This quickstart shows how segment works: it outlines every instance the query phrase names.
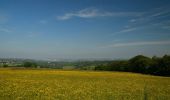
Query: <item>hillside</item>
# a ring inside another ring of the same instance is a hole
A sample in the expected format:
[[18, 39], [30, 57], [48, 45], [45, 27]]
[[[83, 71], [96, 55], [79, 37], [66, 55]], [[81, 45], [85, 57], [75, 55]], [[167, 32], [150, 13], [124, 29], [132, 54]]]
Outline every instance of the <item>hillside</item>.
[[146, 75], [138, 74], [123, 72], [110, 72], [88, 71], [68, 71], [56, 70], [42, 69], [38, 70], [18, 69], [0, 69], [0, 99], [3, 100], [13, 99], [24, 100], [30, 99], [39, 100], [57, 100], [55, 99], [62, 100], [80, 100], [78, 99], [85, 100], [114, 100], [112, 99], [119, 100], [156, 100], [170, 100], [170, 77], [163, 77]]

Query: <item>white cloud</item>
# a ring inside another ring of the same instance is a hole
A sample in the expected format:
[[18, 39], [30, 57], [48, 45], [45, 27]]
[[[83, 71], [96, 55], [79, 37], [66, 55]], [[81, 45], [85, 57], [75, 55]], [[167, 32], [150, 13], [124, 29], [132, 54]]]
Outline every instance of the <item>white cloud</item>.
[[117, 17], [132, 16], [138, 16], [142, 14], [141, 12], [115, 12], [103, 11], [98, 9], [92, 8], [85, 8], [87, 9], [82, 9], [82, 10], [70, 13], [67, 13], [62, 16], [57, 16], [57, 19], [60, 20], [65, 20], [69, 19], [73, 17], [88, 18], [101, 17], [108, 16], [109, 18], [109, 16], [113, 17]]
[[149, 45], [170, 45], [170, 40], [165, 40], [167, 41], [144, 41], [136, 42], [122, 43], [117, 43], [109, 45], [103, 47], [101, 48], [105, 48], [118, 47], [123, 47], [132, 46], [136, 46]]

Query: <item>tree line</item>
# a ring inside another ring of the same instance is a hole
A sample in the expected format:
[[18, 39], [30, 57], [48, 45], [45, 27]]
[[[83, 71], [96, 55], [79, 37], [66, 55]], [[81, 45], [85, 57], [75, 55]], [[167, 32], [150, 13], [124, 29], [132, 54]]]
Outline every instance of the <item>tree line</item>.
[[137, 55], [139, 56], [136, 56], [128, 60], [126, 60], [112, 61], [112, 62], [107, 64], [103, 64], [96, 66], [94, 70], [98, 70], [111, 71], [119, 71], [132, 72], [148, 74], [157, 75], [166, 76], [170, 76], [170, 57], [169, 55], [165, 55], [162, 57], [158, 57], [154, 56], [151, 58], [141, 55]]
[[91, 70], [116, 71], [132, 72], [148, 74], [166, 76], [170, 76], [170, 55], [164, 55], [163, 57], [159, 57], [153, 56], [152, 58], [141, 55], [138, 55], [128, 60], [121, 60], [97, 61], [84, 61], [66, 62], [56, 62], [42, 61], [28, 60], [24, 60], [18, 61], [21, 63], [19, 64], [10, 65], [6, 64], [1, 64], [2, 67], [17, 67], [34, 68], [49, 68], [62, 69], [66, 66], [72, 66], [73, 69], [80, 70]]

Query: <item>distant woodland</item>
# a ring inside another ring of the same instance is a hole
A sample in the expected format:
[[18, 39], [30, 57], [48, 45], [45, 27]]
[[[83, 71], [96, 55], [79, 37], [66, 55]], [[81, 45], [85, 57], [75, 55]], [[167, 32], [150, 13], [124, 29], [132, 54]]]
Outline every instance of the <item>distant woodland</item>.
[[73, 70], [87, 70], [104, 71], [117, 71], [128, 72], [132, 72], [139, 73], [156, 75], [165, 76], [170, 76], [170, 55], [164, 55], [163, 57], [159, 57], [153, 56], [152, 58], [141, 55], [138, 55], [128, 60], [113, 60], [95, 61], [46, 61], [26, 59], [0, 59], [0, 67], [4, 67], [25, 68], [47, 68], [54, 69]]
[[157, 57], [155, 56], [151, 58], [141, 55], [137, 55], [139, 56], [136, 56], [128, 60], [116, 61], [112, 61], [111, 63], [104, 65], [100, 65], [95, 67], [95, 70], [99, 70], [112, 71], [121, 71], [132, 72], [148, 74], [158, 75], [165, 76], [170, 76], [170, 57], [169, 55], [165, 55], [162, 57]]

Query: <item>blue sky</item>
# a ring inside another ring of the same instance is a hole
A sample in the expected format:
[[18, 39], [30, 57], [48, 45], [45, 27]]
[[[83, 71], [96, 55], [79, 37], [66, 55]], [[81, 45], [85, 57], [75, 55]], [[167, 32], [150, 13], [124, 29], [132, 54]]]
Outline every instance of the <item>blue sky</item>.
[[101, 59], [105, 58], [118, 59], [120, 58], [125, 59], [136, 55], [141, 54], [148, 56], [152, 56], [154, 55], [161, 56], [165, 54], [170, 54], [170, 0], [0, 0], [0, 57], [15, 58], [22, 58], [45, 59], [89, 59], [87, 58]]

